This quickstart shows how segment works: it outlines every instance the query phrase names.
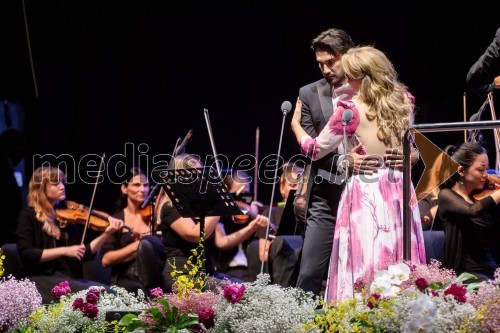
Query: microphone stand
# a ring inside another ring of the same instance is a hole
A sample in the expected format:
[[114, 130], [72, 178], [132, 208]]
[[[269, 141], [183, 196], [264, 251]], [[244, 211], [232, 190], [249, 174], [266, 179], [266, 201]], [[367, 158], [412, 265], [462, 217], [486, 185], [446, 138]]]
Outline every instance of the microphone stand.
[[[349, 255], [351, 259], [351, 273], [352, 291], [352, 295], [353, 299], [355, 298], [354, 291], [354, 270], [353, 259], [352, 240], [351, 217], [350, 210], [351, 212], [351, 200], [349, 190], [349, 160], [347, 159], [345, 180], [346, 185], [346, 196], [348, 208], [347, 214], [348, 218], [349, 240]], [[343, 136], [345, 154], [347, 152], [347, 144], [346, 125], [350, 120], [343, 119], [342, 125], [343, 127]], [[347, 157], [347, 154], [344, 157], [347, 158]]]
[[[277, 156], [280, 157], [284, 129], [286, 117], [288, 113], [292, 107], [291, 103], [288, 101], [282, 102], [281, 109], [283, 114], [281, 131], [280, 136]], [[274, 196], [276, 185], [276, 181], [274, 181], [273, 183], [270, 202], [268, 216], [268, 220], [266, 230], [263, 253], [263, 258], [265, 258], [268, 239], [269, 235], [271, 215], [272, 211]], [[279, 167], [277, 162], [275, 169], [274, 180], [277, 180], [277, 175]], [[264, 259], [261, 263], [261, 267], [260, 274], [263, 274], [264, 268]]]

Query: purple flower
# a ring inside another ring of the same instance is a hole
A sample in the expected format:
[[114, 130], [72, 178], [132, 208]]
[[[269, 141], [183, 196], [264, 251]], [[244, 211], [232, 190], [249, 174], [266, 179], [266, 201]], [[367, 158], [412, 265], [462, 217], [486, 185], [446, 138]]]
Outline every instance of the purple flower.
[[82, 298], [78, 298], [76, 299], [75, 299], [72, 305], [73, 309], [79, 309], [81, 310], [83, 308], [84, 302]]
[[419, 278], [415, 280], [415, 284], [416, 286], [420, 291], [424, 291], [429, 285], [429, 284], [425, 278]]
[[215, 311], [211, 308], [204, 308], [199, 311], [198, 316], [199, 322], [205, 326], [205, 328], [209, 329], [213, 327], [214, 325]]
[[64, 281], [52, 288], [51, 293], [51, 297], [54, 298], [60, 298], [60, 297], [65, 295], [71, 293], [71, 290], [67, 281]]
[[354, 290], [357, 292], [362, 292], [365, 286], [365, 283], [363, 277], [359, 277], [356, 281], [354, 285]]
[[98, 307], [93, 304], [89, 303], [85, 303], [81, 309], [83, 315], [89, 318], [95, 318], [98, 314]]
[[452, 283], [444, 292], [445, 295], [453, 295], [453, 296], [458, 302], [465, 303], [466, 301], [466, 293], [467, 291], [465, 287], [454, 283]]
[[158, 287], [159, 288], [155, 288], [151, 289], [150, 294], [151, 298], [156, 299], [162, 297], [164, 294], [162, 289]]
[[9, 277], [0, 279], [0, 293], [1, 297], [0, 308], [0, 330], [4, 331], [13, 331], [22, 326], [28, 324], [29, 317], [31, 313], [41, 307], [42, 303], [42, 298], [35, 285], [35, 283], [27, 279], [17, 280], [11, 276], [7, 276]]
[[93, 304], [97, 304], [98, 301], [100, 297], [100, 293], [99, 290], [95, 289], [90, 289], [86, 294], [86, 302]]
[[231, 285], [227, 285], [224, 289], [224, 297], [230, 302], [234, 304], [235, 303], [239, 302], [243, 297], [246, 288], [244, 285], [240, 284], [229, 284]]

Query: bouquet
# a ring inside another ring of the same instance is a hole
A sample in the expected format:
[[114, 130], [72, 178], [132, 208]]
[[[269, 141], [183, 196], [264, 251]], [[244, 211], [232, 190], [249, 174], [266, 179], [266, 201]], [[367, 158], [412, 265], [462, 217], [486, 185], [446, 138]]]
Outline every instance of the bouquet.
[[111, 287], [112, 293], [108, 293], [103, 287], [96, 286], [76, 293], [71, 293], [67, 282], [63, 282], [52, 289], [52, 295], [56, 300], [46, 307], [41, 308], [32, 314], [30, 323], [31, 327], [31, 332], [56, 332], [60, 333], [89, 332], [104, 332], [116, 323], [110, 323], [106, 322], [105, 317], [107, 311], [115, 310], [128, 311], [140, 311], [144, 306], [144, 296], [140, 291], [138, 297], [120, 287], [114, 286]]
[[42, 298], [34, 283], [26, 279], [18, 280], [11, 276], [0, 279], [0, 297], [2, 301], [0, 303], [0, 331], [13, 331], [27, 324], [29, 320], [30, 314], [40, 308], [42, 304]]
[[410, 265], [403, 263], [389, 266], [387, 270], [378, 271], [371, 283], [358, 283], [356, 298], [326, 307], [322, 313], [318, 314], [312, 322], [304, 326], [306, 330], [319, 332], [479, 332], [477, 312], [473, 305], [466, 300], [472, 295], [473, 284], [468, 289], [462, 282], [471, 278], [471, 274], [464, 274], [458, 277], [451, 271], [441, 268], [439, 263], [435, 262], [428, 266], [422, 265]]

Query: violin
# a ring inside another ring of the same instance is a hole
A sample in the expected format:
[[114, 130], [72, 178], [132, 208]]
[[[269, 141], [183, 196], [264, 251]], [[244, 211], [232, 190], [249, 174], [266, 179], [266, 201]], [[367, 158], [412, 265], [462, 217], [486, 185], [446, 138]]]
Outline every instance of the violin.
[[152, 215], [153, 210], [153, 206], [151, 202], [139, 211], [140, 215], [145, 219], [150, 219]]
[[[240, 201], [236, 201], [236, 203], [241, 211], [243, 212], [243, 214], [235, 215], [233, 215], [233, 221], [237, 224], [244, 224], [249, 222], [257, 217], [257, 214], [253, 213], [251, 210], [250, 205]], [[274, 224], [270, 223], [270, 229], [273, 233], [277, 231], [277, 227]]]
[[[76, 223], [85, 224], [90, 213], [89, 227], [94, 230], [104, 232], [109, 225], [108, 217], [111, 216], [105, 212], [96, 210], [91, 210], [87, 207], [74, 201], [65, 201], [65, 207], [55, 208], [57, 219], [60, 223], [60, 227], [63, 228], [69, 223]], [[138, 233], [131, 227], [124, 225], [123, 228], [128, 230], [133, 238], [139, 240], [142, 238], [142, 234]]]
[[473, 196], [476, 200], [480, 200], [490, 195], [495, 192], [495, 191], [500, 190], [500, 176], [488, 174], [485, 185], [483, 189], [478, 193], [473, 195]]
[[236, 201], [236, 203], [241, 211], [243, 212], [243, 214], [237, 215], [233, 215], [233, 221], [237, 224], [244, 224], [249, 222], [257, 217], [257, 215], [251, 211], [251, 209], [250, 205], [241, 201]]
[[98, 231], [104, 231], [109, 225], [108, 217], [111, 216], [105, 212], [94, 210], [89, 210], [89, 208], [83, 205], [73, 201], [65, 201], [65, 207], [55, 208], [57, 219], [60, 223], [60, 225], [63, 229], [67, 223], [75, 223], [86, 224], [87, 219], [90, 214], [89, 227], [92, 229]]

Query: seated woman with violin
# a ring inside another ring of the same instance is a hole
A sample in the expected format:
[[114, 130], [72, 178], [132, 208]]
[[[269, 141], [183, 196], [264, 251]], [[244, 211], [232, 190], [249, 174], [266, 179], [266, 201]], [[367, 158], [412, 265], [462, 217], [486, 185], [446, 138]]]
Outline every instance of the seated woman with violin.
[[[175, 282], [171, 275], [173, 268], [171, 265], [175, 265], [175, 269], [186, 273], [184, 266], [191, 254], [191, 250], [196, 248], [200, 240], [200, 225], [197, 219], [187, 218], [181, 216], [172, 203], [168, 195], [164, 195], [160, 201], [157, 212], [158, 212], [159, 228], [161, 230], [167, 255], [167, 264], [164, 270], [163, 275], [166, 285], [169, 292]], [[236, 246], [249, 237], [258, 229], [267, 226], [267, 218], [258, 214], [255, 218], [249, 221], [247, 225], [238, 231], [227, 235], [222, 224], [219, 222], [219, 216], [207, 216], [205, 219], [205, 239], [207, 243], [212, 242], [219, 249], [228, 249]], [[186, 154], [182, 154], [175, 157], [175, 168], [180, 169], [198, 167], [202, 167], [200, 160], [192, 155]], [[207, 257], [211, 255], [210, 246], [206, 246]], [[214, 273], [211, 267], [207, 266], [207, 273]]]
[[500, 183], [492, 184], [487, 196], [478, 195], [485, 187], [489, 187], [487, 170], [488, 166], [488, 157], [485, 149], [478, 144], [467, 142], [457, 148], [451, 147], [447, 149], [447, 153], [460, 165], [455, 173], [442, 185], [438, 198], [438, 215], [444, 225], [445, 239], [443, 265], [454, 270], [458, 274], [465, 272], [475, 275], [481, 281], [493, 278], [494, 272], [500, 265], [499, 248], [500, 240], [499, 236], [500, 224]]
[[150, 289], [163, 286], [162, 271], [165, 264], [165, 251], [161, 240], [155, 236], [150, 234], [151, 205], [141, 210], [142, 204], [149, 194], [149, 184], [147, 176], [144, 171], [136, 166], [127, 171], [124, 183], [120, 186], [121, 194], [119, 205], [119, 211], [114, 216], [124, 221], [124, 228], [108, 239], [101, 249], [102, 263], [104, 267], [112, 266], [111, 284], [119, 286], [134, 292], [140, 289], [147, 295]]
[[[295, 190], [299, 193], [306, 189], [303, 185], [304, 175], [304, 169], [296, 164], [290, 163], [285, 163], [282, 167], [282, 172], [280, 178], [279, 189], [282, 199], [277, 205], [272, 207], [271, 211], [270, 220], [271, 224], [274, 229], [270, 229], [268, 239], [266, 243], [266, 229], [261, 229], [256, 232], [255, 237], [257, 239], [250, 244], [247, 250], [249, 261], [250, 279], [255, 279], [260, 272], [262, 263], [265, 262], [264, 271], [271, 273], [271, 282], [287, 287], [293, 285], [293, 274], [299, 258], [295, 256], [295, 249], [300, 251], [302, 239], [292, 246], [283, 237], [277, 238], [278, 245], [272, 247], [273, 241], [276, 238], [275, 233], [280, 225], [287, 201], [289, 196], [290, 190]], [[295, 224], [295, 234], [286, 236], [302, 236], [303, 228], [305, 220], [305, 200], [302, 195], [298, 194], [294, 199], [294, 209], [295, 221], [286, 221], [286, 223]], [[263, 214], [266, 217], [269, 213], [269, 209], [266, 209]]]
[[41, 295], [44, 303], [49, 303], [51, 299], [51, 289], [60, 282], [67, 281], [72, 291], [76, 292], [94, 286], [103, 284], [97, 282], [82, 280], [82, 267], [81, 262], [92, 259], [96, 251], [104, 244], [107, 239], [123, 225], [122, 221], [112, 217], [108, 218], [107, 227], [103, 229], [103, 233], [90, 242], [84, 244], [77, 224], [66, 223], [65, 227], [58, 225], [55, 207], [56, 203], [66, 199], [65, 188], [65, 174], [56, 167], [40, 167], [34, 171], [29, 183], [28, 206], [20, 214], [16, 233], [18, 237], [17, 246], [30, 280], [34, 281]]

